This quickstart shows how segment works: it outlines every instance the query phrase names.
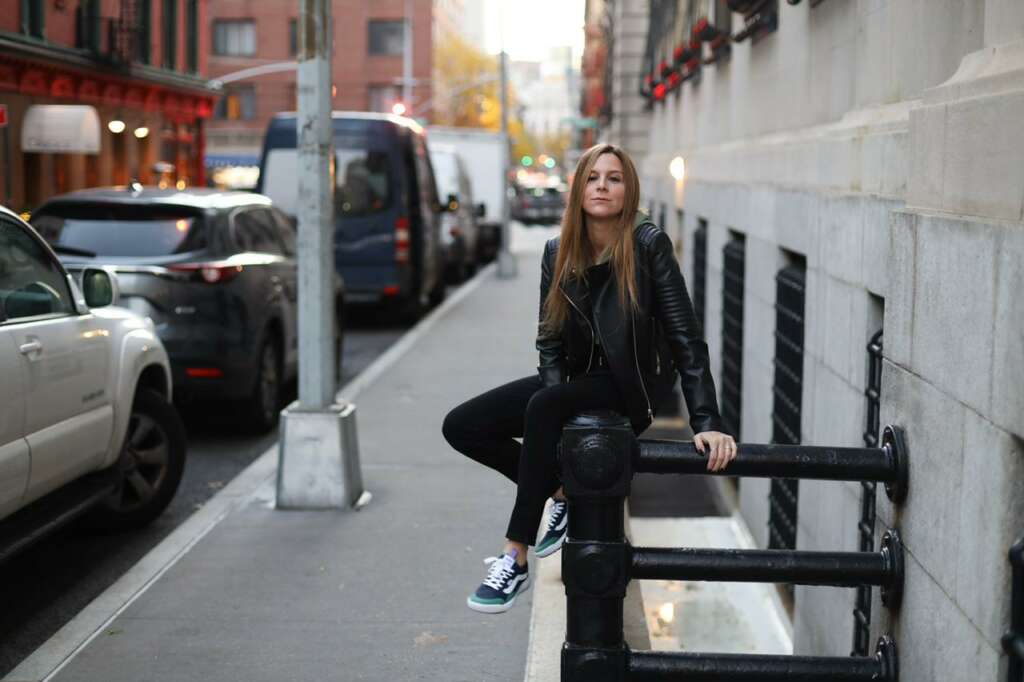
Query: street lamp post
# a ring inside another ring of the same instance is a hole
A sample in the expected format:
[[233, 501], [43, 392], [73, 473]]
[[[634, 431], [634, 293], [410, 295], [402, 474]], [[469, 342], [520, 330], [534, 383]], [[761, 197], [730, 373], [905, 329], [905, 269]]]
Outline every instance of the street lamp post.
[[331, 41], [331, 0], [300, 0], [299, 29], [297, 145], [298, 149], [298, 307], [299, 373], [298, 400], [283, 412], [277, 478], [277, 507], [292, 509], [338, 508], [364, 501], [355, 430], [355, 405], [334, 402], [337, 385], [333, 243], [333, 142], [330, 45]]
[[510, 209], [507, 183], [508, 179], [508, 170], [511, 165], [511, 145], [509, 137], [508, 124], [507, 66], [508, 56], [502, 46], [499, 65], [500, 73], [501, 128], [504, 144], [503, 162], [501, 169], [502, 177], [501, 186], [503, 190], [502, 199], [502, 213], [501, 244], [498, 256], [498, 273], [500, 278], [514, 278], [517, 273], [517, 264], [510, 251]]

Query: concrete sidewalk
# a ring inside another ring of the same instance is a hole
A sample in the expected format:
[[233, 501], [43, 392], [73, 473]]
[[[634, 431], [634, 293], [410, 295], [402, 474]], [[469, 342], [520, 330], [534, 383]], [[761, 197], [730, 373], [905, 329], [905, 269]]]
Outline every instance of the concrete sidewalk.
[[519, 277], [500, 281], [489, 268], [473, 291], [446, 309], [397, 361], [362, 390], [355, 399], [364, 481], [374, 500], [360, 512], [283, 512], [273, 510], [273, 470], [267, 467], [254, 493], [242, 500], [58, 670], [52, 680], [157, 681], [320, 680], [523, 680], [533, 593], [528, 591], [511, 612], [492, 617], [467, 610], [464, 600], [486, 574], [483, 559], [499, 551], [515, 488], [499, 475], [463, 458], [449, 447], [439, 432], [444, 415], [453, 405], [499, 383], [531, 373], [537, 362], [533, 348], [540, 256], [530, 253], [519, 257]]

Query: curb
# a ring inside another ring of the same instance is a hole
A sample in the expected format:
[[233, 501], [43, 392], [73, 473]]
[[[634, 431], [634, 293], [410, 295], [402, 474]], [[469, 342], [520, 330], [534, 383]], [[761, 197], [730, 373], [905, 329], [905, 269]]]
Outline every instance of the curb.
[[[278, 447], [276, 442], [143, 557], [130, 569], [3, 678], [0, 682], [48, 682], [194, 546], [231, 513], [247, 501], [276, 475]], [[495, 262], [485, 267], [403, 335], [400, 339], [337, 393], [338, 402], [351, 402], [408, 352], [433, 326], [479, 287], [498, 268]]]

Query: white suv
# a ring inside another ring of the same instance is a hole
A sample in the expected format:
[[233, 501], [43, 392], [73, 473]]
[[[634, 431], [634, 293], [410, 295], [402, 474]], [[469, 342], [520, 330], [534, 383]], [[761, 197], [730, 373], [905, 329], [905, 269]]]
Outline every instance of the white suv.
[[0, 206], [0, 562], [37, 537], [86, 512], [106, 528], [125, 528], [143, 525], [161, 513], [175, 493], [183, 472], [186, 448], [184, 430], [171, 402], [171, 375], [167, 355], [150, 322], [116, 306], [117, 284], [114, 276], [98, 268], [82, 272], [81, 288], [67, 273], [53, 252], [31, 227], [12, 212]]

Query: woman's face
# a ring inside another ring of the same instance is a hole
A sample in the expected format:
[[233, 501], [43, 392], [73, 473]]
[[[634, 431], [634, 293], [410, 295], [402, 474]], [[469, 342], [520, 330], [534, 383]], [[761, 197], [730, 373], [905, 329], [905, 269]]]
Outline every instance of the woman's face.
[[622, 165], [618, 157], [611, 153], [604, 153], [599, 156], [586, 181], [583, 196], [582, 208], [585, 215], [590, 218], [603, 219], [619, 215], [623, 210], [625, 194], [624, 174]]

